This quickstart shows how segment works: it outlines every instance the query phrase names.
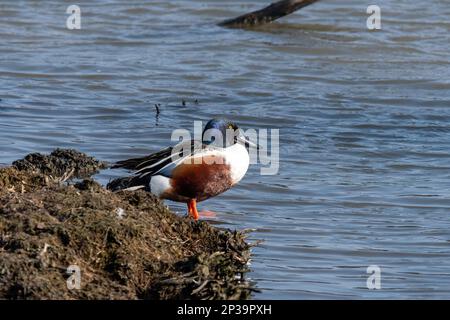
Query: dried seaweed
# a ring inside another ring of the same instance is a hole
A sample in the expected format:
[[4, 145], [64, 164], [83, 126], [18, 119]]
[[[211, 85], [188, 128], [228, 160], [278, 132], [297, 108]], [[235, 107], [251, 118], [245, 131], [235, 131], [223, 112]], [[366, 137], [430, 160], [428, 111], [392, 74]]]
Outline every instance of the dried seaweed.
[[[254, 287], [243, 276], [248, 270], [248, 262], [250, 258], [250, 246], [245, 240], [246, 234], [217, 228], [205, 222], [196, 222], [187, 217], [182, 217], [173, 213], [154, 196], [143, 191], [111, 193], [90, 178], [74, 184], [65, 182], [67, 173], [73, 171], [74, 177], [83, 171], [85, 162], [92, 168], [101, 168], [101, 162], [89, 157], [81, 156], [81, 164], [77, 162], [75, 155], [82, 155], [73, 150], [57, 150], [49, 156], [30, 155], [18, 162], [12, 167], [0, 169], [0, 299], [248, 299]], [[81, 271], [81, 289], [71, 289], [67, 287], [67, 268], [71, 265], [77, 265]]]

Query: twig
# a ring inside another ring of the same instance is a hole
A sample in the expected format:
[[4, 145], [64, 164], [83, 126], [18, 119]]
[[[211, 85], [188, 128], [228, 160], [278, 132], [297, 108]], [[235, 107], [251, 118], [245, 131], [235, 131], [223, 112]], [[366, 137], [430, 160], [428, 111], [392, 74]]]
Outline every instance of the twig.
[[60, 182], [63, 183], [67, 181], [74, 173], [75, 172], [75, 168], [73, 168], [69, 171], [66, 171], [62, 177], [60, 178]]
[[199, 287], [192, 291], [191, 295], [192, 293], [192, 295], [196, 294], [202, 290], [209, 282], [209, 280], [205, 280]]

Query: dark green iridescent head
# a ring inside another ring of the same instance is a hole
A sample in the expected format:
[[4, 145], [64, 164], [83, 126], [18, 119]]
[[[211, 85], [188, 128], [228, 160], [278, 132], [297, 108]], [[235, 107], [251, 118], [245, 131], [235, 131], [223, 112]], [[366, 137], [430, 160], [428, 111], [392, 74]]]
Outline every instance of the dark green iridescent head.
[[234, 123], [224, 119], [211, 119], [206, 125], [203, 131], [202, 137], [203, 143], [213, 145], [219, 147], [228, 147], [234, 145], [237, 141], [238, 137], [240, 133], [238, 126]]

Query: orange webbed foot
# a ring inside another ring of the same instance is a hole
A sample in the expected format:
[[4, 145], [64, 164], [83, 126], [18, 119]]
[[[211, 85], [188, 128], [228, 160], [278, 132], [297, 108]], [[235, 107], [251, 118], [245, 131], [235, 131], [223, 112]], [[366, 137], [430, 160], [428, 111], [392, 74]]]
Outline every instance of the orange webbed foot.
[[199, 218], [199, 214], [197, 210], [196, 203], [196, 199], [192, 199], [188, 202], [187, 207], [188, 205], [188, 211], [189, 215], [191, 215], [193, 219], [197, 221]]

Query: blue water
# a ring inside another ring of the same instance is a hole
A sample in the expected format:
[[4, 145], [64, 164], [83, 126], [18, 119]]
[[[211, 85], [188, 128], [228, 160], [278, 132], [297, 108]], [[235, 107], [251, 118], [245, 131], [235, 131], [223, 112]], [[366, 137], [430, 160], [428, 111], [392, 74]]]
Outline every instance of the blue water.
[[[126, 1], [122, 0], [78, 1], [82, 14], [82, 30], [66, 30], [66, 9], [73, 1], [22, 1], [2, 0], [0, 7], [0, 163], [7, 164], [31, 152], [47, 152], [56, 147], [75, 148], [109, 162], [147, 154], [171, 144], [171, 131], [178, 128], [193, 129], [193, 121], [225, 116], [245, 128], [280, 129], [280, 171], [274, 176], [260, 176], [260, 165], [253, 165], [242, 182], [229, 192], [200, 204], [200, 208], [216, 211], [218, 217], [210, 223], [237, 229], [254, 228], [250, 241], [265, 240], [253, 253], [250, 277], [261, 291], [253, 296], [257, 299], [380, 298], [450, 298], [450, 62], [449, 58], [450, 8], [446, 0], [432, 0], [416, 4], [405, 0], [377, 0], [382, 12], [382, 31], [367, 31], [367, 4], [355, 0], [319, 2], [269, 26], [249, 30], [225, 29], [215, 26], [216, 22], [265, 5], [267, 1], [248, 0], [218, 1]], [[381, 267], [381, 290], [369, 290], [366, 286], [368, 265]], [[96, 177], [103, 182], [124, 172], [105, 171]], [[172, 209], [184, 215], [184, 205], [166, 202]], [[154, 103], [161, 103], [161, 114], [156, 118]]]

